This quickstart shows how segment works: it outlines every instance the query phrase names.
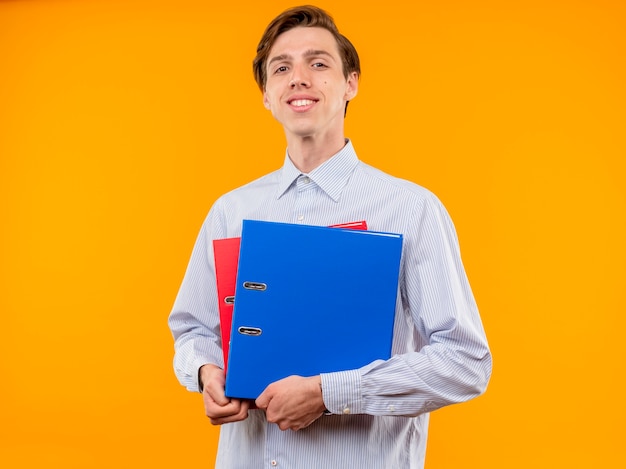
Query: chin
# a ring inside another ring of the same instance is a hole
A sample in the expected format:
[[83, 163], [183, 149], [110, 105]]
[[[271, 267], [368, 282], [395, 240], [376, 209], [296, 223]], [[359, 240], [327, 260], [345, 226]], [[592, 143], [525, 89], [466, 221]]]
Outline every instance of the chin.
[[289, 133], [297, 137], [303, 138], [310, 137], [314, 136], [315, 134], [319, 133], [319, 129], [314, 128], [309, 126], [293, 126], [295, 127], [286, 128]]

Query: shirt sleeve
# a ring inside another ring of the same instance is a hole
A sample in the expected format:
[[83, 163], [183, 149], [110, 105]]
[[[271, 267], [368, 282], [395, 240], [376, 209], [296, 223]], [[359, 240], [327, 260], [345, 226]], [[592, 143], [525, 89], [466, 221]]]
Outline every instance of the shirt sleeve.
[[188, 266], [168, 320], [169, 326], [175, 341], [174, 371], [181, 384], [191, 391], [201, 391], [198, 380], [198, 370], [203, 364], [211, 363], [223, 368], [223, 360], [215, 275], [212, 240], [223, 236], [215, 206], [213, 206], [202, 226], [194, 246]]
[[323, 396], [326, 407], [330, 413], [415, 416], [451, 404], [466, 401], [484, 392], [491, 374], [491, 355], [476, 304], [462, 264], [455, 230], [446, 210], [435, 196], [423, 199], [423, 204], [416, 210], [405, 234], [403, 265], [400, 277], [400, 298], [396, 313], [404, 316], [407, 320], [396, 321], [394, 332], [394, 349], [400, 347], [403, 351], [386, 360], [380, 360], [358, 369], [321, 375]]

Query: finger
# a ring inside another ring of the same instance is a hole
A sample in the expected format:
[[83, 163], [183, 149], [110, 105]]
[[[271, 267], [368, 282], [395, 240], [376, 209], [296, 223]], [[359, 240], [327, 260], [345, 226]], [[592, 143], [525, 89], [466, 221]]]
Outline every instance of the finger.
[[227, 405], [223, 406], [218, 406], [217, 411], [221, 416], [228, 415], [233, 415], [245, 412], [247, 412], [249, 408], [249, 402], [239, 399], [231, 399]]
[[230, 400], [226, 405], [220, 405], [208, 398], [205, 402], [205, 407], [206, 415], [211, 418], [220, 418], [227, 417], [238, 414], [241, 410], [241, 401], [236, 399]]
[[271, 395], [267, 388], [256, 398], [255, 402], [257, 407], [260, 409], [266, 410], [268, 407], [271, 400]]
[[[238, 406], [238, 412], [225, 415], [215, 415], [209, 416], [212, 424], [216, 425], [220, 425], [233, 422], [244, 420], [248, 417], [249, 402], [243, 400]], [[235, 408], [234, 404], [232, 408]]]

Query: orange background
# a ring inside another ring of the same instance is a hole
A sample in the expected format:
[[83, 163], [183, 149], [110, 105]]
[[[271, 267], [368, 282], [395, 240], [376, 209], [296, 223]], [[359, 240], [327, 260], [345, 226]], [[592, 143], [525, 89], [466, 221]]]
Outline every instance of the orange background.
[[[255, 46], [267, 22], [292, 2], [135, 1], [31, 1], [0, 1], [0, 320], [0, 467], [130, 468], [184, 464], [212, 468], [218, 432], [204, 417], [201, 397], [179, 387], [172, 370], [173, 344], [166, 322], [199, 227], [210, 205], [221, 194], [281, 165], [285, 144], [281, 129], [264, 108], [250, 69]], [[443, 200], [455, 220], [465, 261], [494, 354], [494, 373], [487, 394], [471, 402], [433, 413], [426, 468], [555, 468], [626, 467], [624, 444], [626, 272], [626, 5], [622, 0], [464, 1], [383, 2], [378, 8], [356, 1], [321, 1], [361, 53], [363, 69], [360, 92], [348, 111], [347, 130], [362, 160], [430, 188]]]

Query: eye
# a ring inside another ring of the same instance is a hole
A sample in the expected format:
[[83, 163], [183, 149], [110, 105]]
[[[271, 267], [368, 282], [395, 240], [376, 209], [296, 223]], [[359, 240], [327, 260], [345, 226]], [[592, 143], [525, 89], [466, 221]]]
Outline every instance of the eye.
[[327, 68], [327, 65], [322, 62], [316, 62], [312, 64], [313, 69], [314, 68]]
[[288, 70], [286, 66], [281, 66], [276, 69], [275, 69], [274, 73], [276, 74], [284, 72]]

